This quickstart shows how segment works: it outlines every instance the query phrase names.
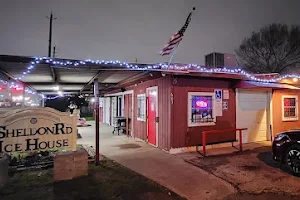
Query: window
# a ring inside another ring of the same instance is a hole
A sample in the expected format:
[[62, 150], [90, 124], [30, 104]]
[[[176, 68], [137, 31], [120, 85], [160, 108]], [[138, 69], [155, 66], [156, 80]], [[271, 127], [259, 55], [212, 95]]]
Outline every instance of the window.
[[283, 96], [282, 101], [283, 101], [282, 106], [282, 120], [285, 121], [291, 121], [298, 120], [298, 97], [296, 96]]
[[140, 94], [138, 95], [137, 96], [137, 120], [142, 121], [146, 121], [146, 95], [144, 94]]
[[214, 97], [214, 93], [193, 92], [189, 92], [191, 93], [188, 93], [188, 123], [189, 127], [194, 126], [200, 126], [215, 125]]

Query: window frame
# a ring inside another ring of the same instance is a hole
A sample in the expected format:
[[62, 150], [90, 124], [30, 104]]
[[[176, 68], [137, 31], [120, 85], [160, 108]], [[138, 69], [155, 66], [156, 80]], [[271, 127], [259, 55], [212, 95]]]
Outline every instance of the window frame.
[[[188, 127], [206, 126], [211, 126], [216, 125], [216, 119], [215, 108], [216, 110], [215, 99], [214, 92], [188, 92], [188, 120], [187, 118], [188, 123]], [[192, 107], [191, 109], [192, 100], [191, 102], [192, 96], [211, 96], [212, 98], [212, 113], [213, 121], [211, 122], [200, 123], [202, 122], [195, 123], [192, 123], [191, 119]]]
[[[144, 94], [137, 94], [137, 120], [140, 121], [146, 122], [146, 113], [147, 115], [146, 110], [147, 100], [145, 92]], [[139, 102], [139, 98], [143, 98], [145, 102], [144, 103], [143, 110], [144, 108], [144, 117], [140, 117], [138, 112]]]
[[[290, 121], [298, 121], [298, 96], [296, 95], [283, 95], [281, 100], [282, 106], [282, 120], [283, 122]], [[286, 98], [294, 98], [295, 100], [295, 117], [285, 117], [284, 114], [284, 107], [285, 109], [284, 103], [284, 99]]]

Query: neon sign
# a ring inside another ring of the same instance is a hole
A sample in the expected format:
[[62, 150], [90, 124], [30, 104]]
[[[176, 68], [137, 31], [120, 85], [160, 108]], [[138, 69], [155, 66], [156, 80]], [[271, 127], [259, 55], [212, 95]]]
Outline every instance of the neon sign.
[[207, 102], [203, 101], [199, 100], [201, 101], [196, 101], [196, 105], [197, 107], [206, 108], [208, 106]]

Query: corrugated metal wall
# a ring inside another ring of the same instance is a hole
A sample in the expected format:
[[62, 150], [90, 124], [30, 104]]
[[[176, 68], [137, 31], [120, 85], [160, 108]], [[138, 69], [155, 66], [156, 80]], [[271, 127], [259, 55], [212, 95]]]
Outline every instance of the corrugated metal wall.
[[147, 122], [139, 121], [137, 119], [137, 94], [146, 94], [146, 88], [152, 87], [154, 86], [158, 86], [158, 115], [159, 119], [158, 128], [158, 147], [162, 149], [169, 150], [171, 143], [170, 135], [171, 131], [171, 124], [170, 126], [171, 118], [171, 103], [170, 105], [171, 97], [171, 78], [167, 76], [158, 79], [152, 80], [147, 81], [136, 85], [129, 88], [134, 90], [134, 118], [133, 116], [134, 124], [134, 136], [143, 140], [147, 140]]
[[[172, 146], [174, 148], [192, 146], [202, 143], [202, 131], [207, 130], [215, 130], [232, 128], [236, 128], [236, 107], [235, 103], [236, 99], [234, 90], [230, 88], [231, 86], [230, 81], [218, 79], [212, 79], [196, 77], [191, 77], [189, 78], [178, 78], [175, 82], [173, 81], [174, 98], [173, 113], [174, 113], [173, 117]], [[212, 126], [208, 126], [188, 127], [188, 92], [214, 92], [214, 89], [228, 89], [229, 91], [228, 110], [223, 110], [223, 115], [218, 117], [217, 116], [217, 120], [216, 125]], [[231, 132], [227, 133], [207, 136], [207, 142], [214, 142], [235, 139], [236, 137], [235, 132]]]

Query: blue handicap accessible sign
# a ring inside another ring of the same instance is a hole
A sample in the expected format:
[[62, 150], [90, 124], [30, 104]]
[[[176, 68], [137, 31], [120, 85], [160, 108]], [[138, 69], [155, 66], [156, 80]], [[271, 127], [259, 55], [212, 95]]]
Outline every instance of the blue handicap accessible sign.
[[215, 90], [215, 99], [222, 99], [222, 90]]

